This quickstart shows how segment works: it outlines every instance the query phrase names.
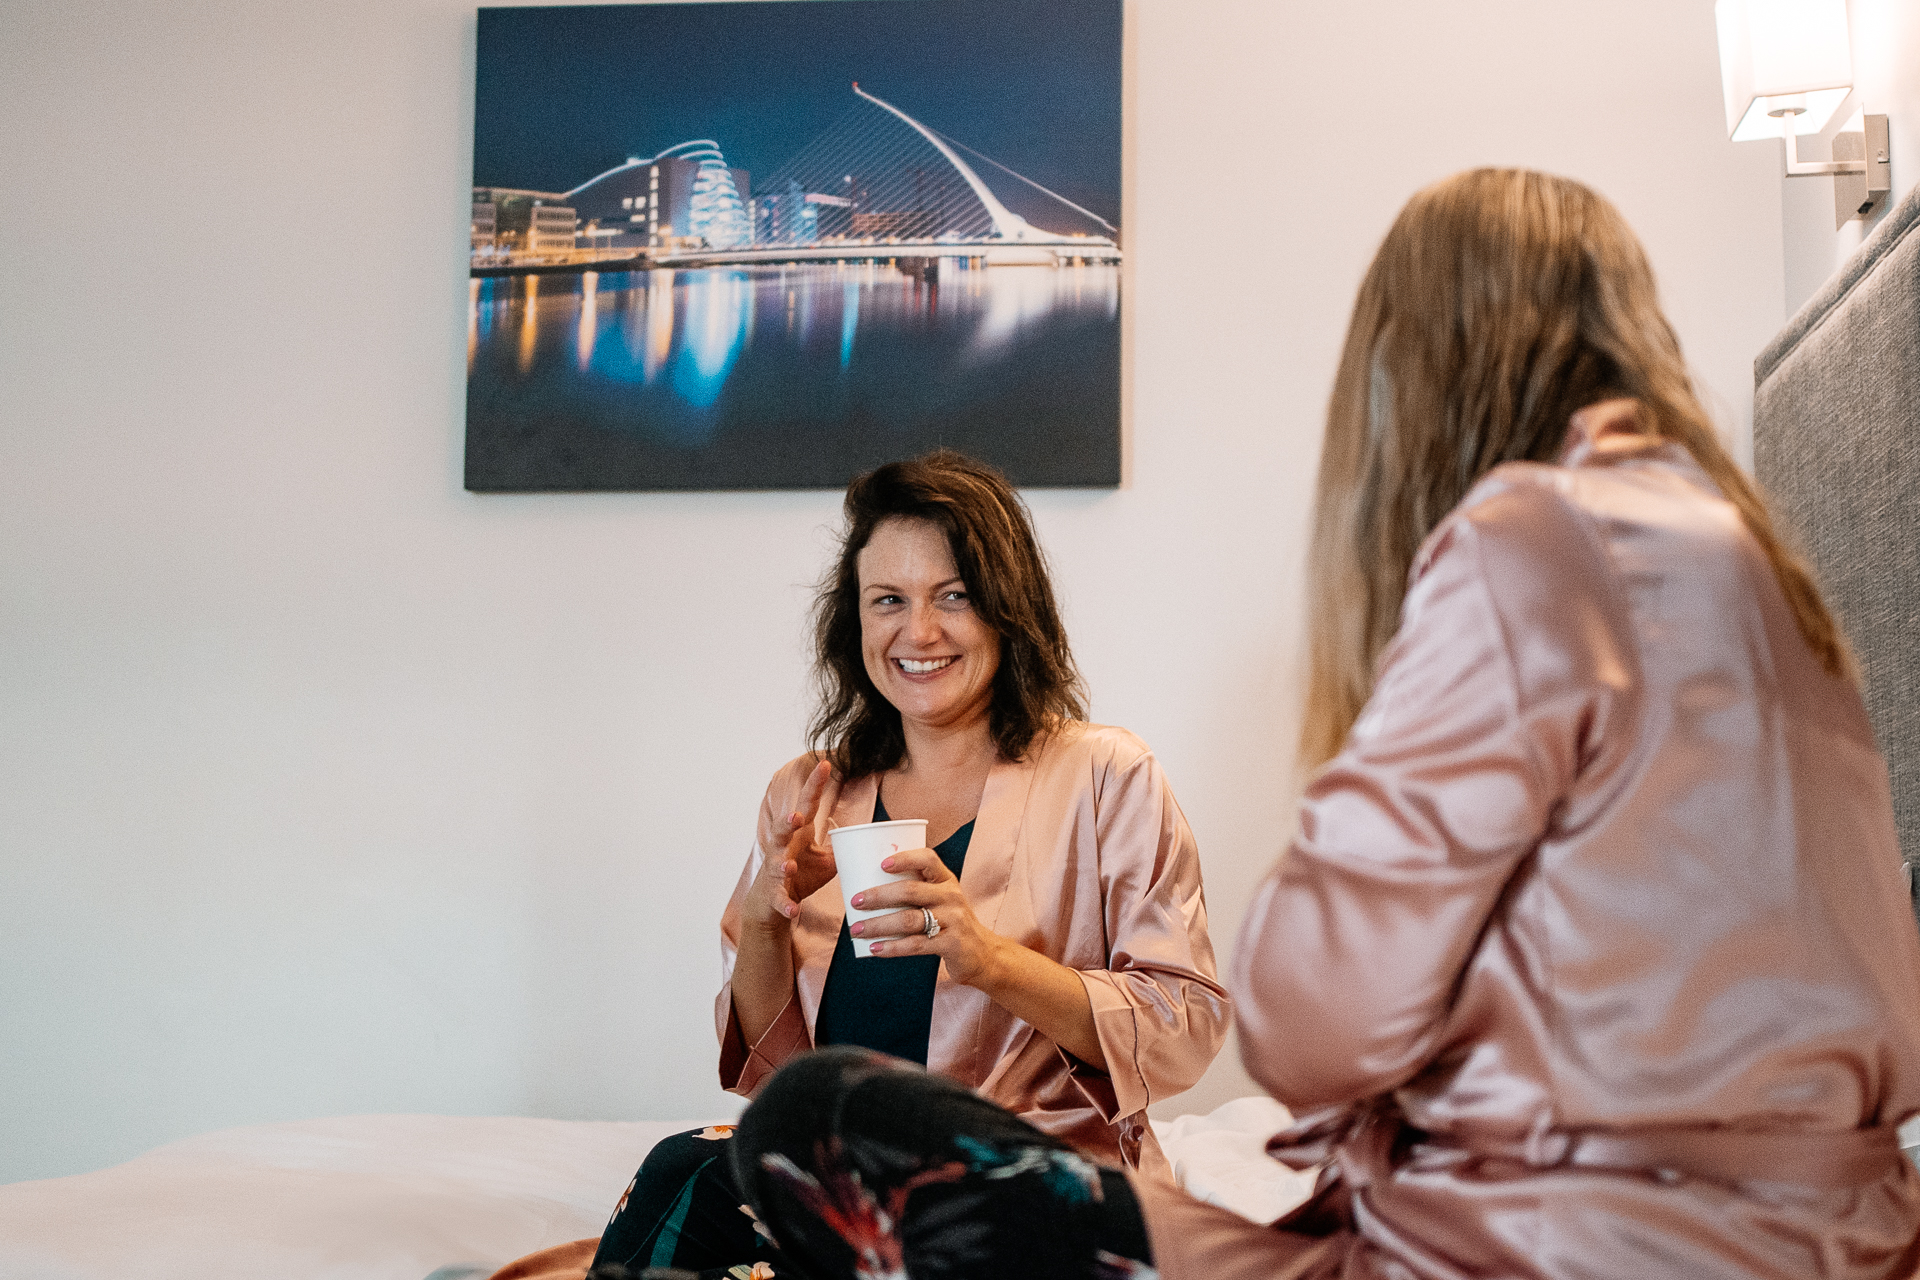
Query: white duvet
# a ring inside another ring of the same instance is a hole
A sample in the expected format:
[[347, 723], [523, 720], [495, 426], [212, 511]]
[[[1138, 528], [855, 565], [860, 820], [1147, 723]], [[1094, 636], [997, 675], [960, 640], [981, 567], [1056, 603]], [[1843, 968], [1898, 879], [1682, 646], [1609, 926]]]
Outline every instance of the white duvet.
[[[424, 1116], [360, 1116], [231, 1129], [172, 1143], [120, 1165], [85, 1175], [0, 1186], [0, 1280], [470, 1280], [536, 1249], [598, 1234], [615, 1200], [654, 1141], [704, 1121], [628, 1123]], [[1266, 1158], [1259, 1147], [1288, 1120], [1283, 1108], [1265, 1098], [1245, 1098], [1212, 1112], [1155, 1124], [1177, 1176], [1192, 1193], [1259, 1220], [1270, 1220], [1305, 1196], [1312, 1181]]]

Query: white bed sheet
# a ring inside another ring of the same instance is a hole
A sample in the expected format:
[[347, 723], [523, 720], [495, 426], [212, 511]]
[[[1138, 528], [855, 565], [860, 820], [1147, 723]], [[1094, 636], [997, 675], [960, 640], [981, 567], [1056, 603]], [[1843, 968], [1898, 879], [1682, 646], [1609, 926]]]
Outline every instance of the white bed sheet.
[[[704, 1121], [631, 1123], [388, 1115], [348, 1117], [231, 1129], [172, 1143], [120, 1165], [84, 1175], [0, 1186], [0, 1280], [470, 1280], [536, 1249], [598, 1234], [625, 1183], [656, 1140]], [[1306, 1194], [1311, 1182], [1264, 1157], [1259, 1144], [1287, 1121], [1284, 1109], [1262, 1097], [1229, 1102], [1208, 1116], [1186, 1116], [1157, 1126], [1176, 1172], [1196, 1195], [1256, 1218], [1269, 1220]]]
[[226, 1130], [169, 1144], [118, 1166], [84, 1175], [0, 1186], [0, 1278], [15, 1280], [418, 1280], [444, 1269], [441, 1279], [490, 1270], [535, 1249], [597, 1234], [634, 1169], [657, 1139], [699, 1123], [631, 1123], [388, 1115], [338, 1118]]

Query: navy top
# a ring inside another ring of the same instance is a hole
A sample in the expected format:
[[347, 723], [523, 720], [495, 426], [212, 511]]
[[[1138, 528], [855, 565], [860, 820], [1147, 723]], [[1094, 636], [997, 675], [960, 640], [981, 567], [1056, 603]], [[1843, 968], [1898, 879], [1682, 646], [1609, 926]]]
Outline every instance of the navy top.
[[[850, 1044], [862, 1046], [925, 1065], [929, 1046], [932, 1006], [940, 961], [939, 956], [876, 957], [882, 964], [864, 964], [854, 953], [848, 924], [844, 920], [828, 973], [814, 1028], [814, 1045]], [[957, 878], [961, 873], [974, 824], [971, 820], [933, 849], [942, 862]], [[883, 805], [876, 799], [873, 822], [889, 820]]]

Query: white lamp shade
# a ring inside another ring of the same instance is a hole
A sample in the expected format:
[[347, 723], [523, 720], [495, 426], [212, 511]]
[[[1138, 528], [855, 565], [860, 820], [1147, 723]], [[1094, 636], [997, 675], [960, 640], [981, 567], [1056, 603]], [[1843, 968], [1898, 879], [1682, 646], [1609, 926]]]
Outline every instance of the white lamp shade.
[[[1797, 134], [1819, 133], [1849, 92], [1852, 80], [1846, 0], [1718, 0], [1715, 7], [1728, 128], [1733, 141], [1783, 136], [1789, 121]], [[1790, 104], [1804, 108], [1800, 115], [1777, 117], [1768, 113]]]

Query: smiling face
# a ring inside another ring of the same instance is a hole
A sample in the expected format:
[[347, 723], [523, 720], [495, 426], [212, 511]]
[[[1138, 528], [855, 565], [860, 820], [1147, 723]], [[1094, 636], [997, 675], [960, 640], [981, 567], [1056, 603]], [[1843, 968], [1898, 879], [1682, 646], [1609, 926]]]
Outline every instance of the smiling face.
[[881, 694], [900, 712], [906, 728], [956, 728], [985, 718], [1000, 657], [1000, 637], [976, 615], [942, 530], [930, 521], [893, 517], [880, 523], [858, 556], [862, 656], [867, 673]]

